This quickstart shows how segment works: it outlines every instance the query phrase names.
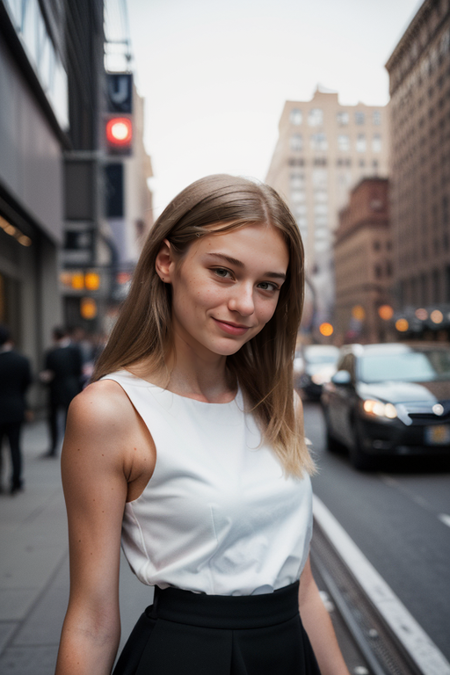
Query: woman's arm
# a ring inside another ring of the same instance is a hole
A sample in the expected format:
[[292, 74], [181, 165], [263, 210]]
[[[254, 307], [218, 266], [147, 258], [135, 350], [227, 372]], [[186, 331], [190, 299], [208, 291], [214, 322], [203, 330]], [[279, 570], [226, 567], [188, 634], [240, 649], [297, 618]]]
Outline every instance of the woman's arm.
[[130, 472], [128, 447], [133, 444], [136, 414], [124, 392], [114, 382], [104, 381], [91, 385], [74, 399], [70, 407], [62, 455], [62, 477], [68, 515], [71, 589], [68, 608], [63, 627], [55, 675], [110, 675], [120, 637], [118, 589], [121, 527]]
[[299, 603], [301, 619], [309, 638], [320, 669], [321, 675], [350, 675], [338, 645], [331, 619], [321, 599], [318, 588], [314, 580], [311, 569], [309, 557], [301, 576], [299, 594]]

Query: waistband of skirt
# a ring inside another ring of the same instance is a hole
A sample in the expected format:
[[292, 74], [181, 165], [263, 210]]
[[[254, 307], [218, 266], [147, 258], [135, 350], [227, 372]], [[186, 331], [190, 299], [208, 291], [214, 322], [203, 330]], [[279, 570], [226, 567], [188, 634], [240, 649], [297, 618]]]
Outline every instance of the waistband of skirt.
[[270, 626], [285, 622], [299, 615], [298, 595], [299, 581], [290, 585], [266, 594], [239, 596], [228, 596], [200, 594], [171, 587], [163, 589], [155, 587], [154, 604], [147, 609], [147, 615], [153, 618], [159, 618], [179, 623], [201, 627], [228, 629], [232, 630]]

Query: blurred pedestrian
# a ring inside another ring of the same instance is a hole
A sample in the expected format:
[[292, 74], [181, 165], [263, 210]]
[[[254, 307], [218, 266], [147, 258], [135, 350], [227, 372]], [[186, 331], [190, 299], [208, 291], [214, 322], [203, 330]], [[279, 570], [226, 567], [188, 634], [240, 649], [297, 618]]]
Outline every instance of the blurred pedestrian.
[[1, 451], [3, 438], [7, 437], [9, 442], [11, 458], [11, 468], [10, 493], [14, 494], [23, 489], [22, 466], [22, 457], [20, 441], [22, 425], [27, 411], [26, 392], [32, 380], [29, 359], [15, 350], [9, 329], [4, 325], [0, 323], [0, 481], [2, 472], [2, 455]]
[[66, 330], [57, 326], [53, 331], [54, 347], [47, 351], [44, 362], [44, 369], [39, 376], [41, 381], [48, 385], [49, 392], [48, 407], [48, 420], [51, 444], [49, 449], [44, 456], [49, 457], [56, 457], [58, 453], [59, 427], [65, 428], [68, 407], [72, 399], [81, 391], [82, 365], [82, 356], [80, 348], [73, 344]]
[[82, 365], [81, 388], [84, 388], [88, 383], [91, 377], [93, 370], [93, 348], [92, 341], [83, 327], [79, 325], [74, 325], [67, 330], [72, 343], [80, 349], [82, 360]]

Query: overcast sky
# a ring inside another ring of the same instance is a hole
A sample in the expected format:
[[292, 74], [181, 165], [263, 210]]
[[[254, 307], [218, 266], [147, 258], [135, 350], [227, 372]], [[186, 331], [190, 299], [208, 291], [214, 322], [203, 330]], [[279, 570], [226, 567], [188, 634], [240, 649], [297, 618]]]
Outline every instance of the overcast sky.
[[341, 104], [354, 104], [359, 101], [371, 105], [382, 105], [388, 102], [388, 78], [384, 66], [402, 34], [422, 2], [417, 0], [211, 0], [127, 0], [135, 72], [138, 89], [146, 102], [146, 147], [152, 158], [155, 177], [152, 181], [156, 216], [176, 193], [197, 178], [213, 173], [226, 172], [264, 180], [277, 139], [279, 118], [286, 100], [310, 100], [317, 84], [339, 93]]

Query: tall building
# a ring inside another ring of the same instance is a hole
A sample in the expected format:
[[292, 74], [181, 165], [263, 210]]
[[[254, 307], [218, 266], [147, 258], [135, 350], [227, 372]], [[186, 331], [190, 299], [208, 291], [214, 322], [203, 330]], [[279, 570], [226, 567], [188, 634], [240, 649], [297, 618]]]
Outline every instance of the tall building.
[[[390, 79], [391, 149], [391, 217], [394, 253], [395, 285], [398, 312], [408, 315], [409, 323], [415, 323], [414, 330], [420, 332], [420, 321], [425, 329], [450, 328], [446, 303], [450, 302], [450, 0], [425, 0], [408, 27], [386, 64]], [[430, 322], [428, 317], [435, 308], [439, 312], [433, 316], [442, 320]]]
[[338, 212], [346, 202], [349, 190], [361, 179], [368, 176], [387, 176], [388, 162], [387, 116], [385, 106], [367, 106], [361, 103], [354, 106], [346, 106], [339, 103], [338, 94], [326, 92], [317, 89], [311, 101], [286, 101], [279, 124], [279, 137], [265, 181], [273, 186], [286, 200], [294, 214], [305, 244], [308, 287], [313, 290], [314, 302], [314, 322], [316, 326], [323, 321], [331, 319], [334, 305], [333, 239], [338, 220]]
[[49, 338], [50, 327], [61, 321], [62, 312], [58, 286], [58, 250], [63, 240], [63, 151], [71, 147], [67, 132], [69, 125], [66, 43], [64, 26], [65, 0], [17, 2], [10, 0], [0, 0], [0, 307], [0, 320], [9, 325], [17, 344], [31, 359], [35, 369], [40, 367], [42, 352]]
[[334, 321], [336, 338], [338, 342], [356, 341], [366, 343], [384, 341], [392, 335], [391, 320], [393, 312], [390, 291], [392, 280], [392, 245], [389, 224], [389, 205], [388, 180], [380, 178], [366, 178], [356, 185], [350, 193], [349, 202], [339, 213], [339, 225], [336, 231], [334, 247], [336, 295]]

